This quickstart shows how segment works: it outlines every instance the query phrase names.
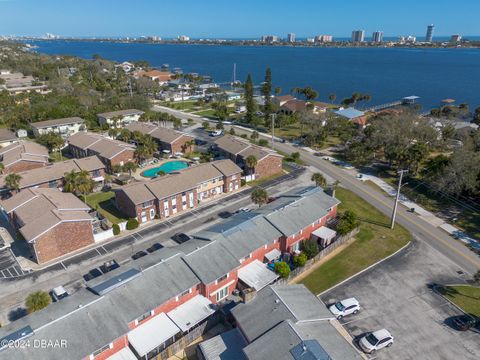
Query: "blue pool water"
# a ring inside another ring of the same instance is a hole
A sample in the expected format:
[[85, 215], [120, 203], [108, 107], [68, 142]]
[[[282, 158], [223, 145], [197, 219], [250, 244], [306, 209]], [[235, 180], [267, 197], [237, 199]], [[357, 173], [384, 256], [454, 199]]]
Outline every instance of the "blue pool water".
[[162, 171], [167, 174], [171, 172], [180, 170], [188, 167], [187, 163], [183, 161], [170, 161], [158, 167], [152, 168], [144, 171], [141, 175], [144, 177], [150, 178], [154, 177], [161, 171]]

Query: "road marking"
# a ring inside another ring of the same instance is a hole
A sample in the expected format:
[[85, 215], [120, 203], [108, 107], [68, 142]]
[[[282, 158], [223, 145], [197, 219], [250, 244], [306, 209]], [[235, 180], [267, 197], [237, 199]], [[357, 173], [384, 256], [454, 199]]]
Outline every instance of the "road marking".
[[344, 322], [340, 323], [344, 326], [348, 324], [353, 323], [353, 322], [363, 320], [371, 317], [374, 315], [369, 315], [362, 317], [358, 317], [346, 322]]
[[6, 278], [7, 277], [4, 273], [3, 271], [5, 270], [1, 270], [1, 272], [4, 278], [5, 277]]
[[105, 251], [106, 255], [108, 252], [107, 248], [106, 250], [104, 246], [101, 246], [101, 248]]
[[10, 275], [10, 277], [14, 277], [13, 276], [9, 269], [7, 269], [9, 268], [5, 269]]
[[15, 266], [12, 267], [12, 268], [17, 274], [17, 276], [20, 276], [20, 274], [17, 270]]
[[60, 263], [63, 267], [66, 271], [67, 269], [67, 268], [63, 262], [60, 262]]
[[95, 249], [99, 255], [104, 255], [97, 249], [99, 248], [95, 248]]

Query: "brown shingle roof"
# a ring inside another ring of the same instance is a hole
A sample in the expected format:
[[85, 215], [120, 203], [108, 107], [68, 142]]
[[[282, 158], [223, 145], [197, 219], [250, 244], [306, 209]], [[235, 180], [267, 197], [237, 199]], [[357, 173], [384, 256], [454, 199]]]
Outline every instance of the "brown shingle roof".
[[41, 145], [33, 142], [27, 141], [19, 141], [6, 147], [0, 149], [0, 154], [3, 158], [2, 162], [6, 168], [7, 167], [21, 160], [35, 162], [48, 163], [49, 158], [48, 149]]
[[32, 122], [31, 127], [39, 129], [46, 128], [53, 126], [68, 125], [80, 123], [84, 123], [86, 121], [85, 120], [79, 117], [68, 117], [70, 118], [65, 118], [49, 120], [38, 122], [33, 123]]
[[230, 135], [226, 135], [214, 141], [219, 148], [228, 153], [235, 155], [239, 155], [245, 158], [250, 155], [254, 155], [257, 159], [257, 161], [262, 159], [268, 156], [277, 156], [282, 157], [281, 155], [267, 148], [252, 144], [242, 139]]
[[296, 112], [305, 110], [307, 106], [305, 101], [295, 99], [293, 100], [288, 101], [280, 107], [283, 109], [286, 109], [292, 112]]
[[98, 134], [84, 132], [73, 134], [68, 140], [69, 144], [84, 150], [90, 150], [102, 157], [107, 159], [111, 159], [116, 155], [126, 150], [134, 150], [135, 146], [127, 143], [116, 140], [111, 139]]
[[154, 124], [150, 123], [136, 122], [131, 122], [126, 128], [132, 132], [137, 131], [143, 134], [147, 134], [158, 140], [162, 142], [171, 144], [172, 143], [183, 136], [193, 139], [193, 137], [182, 132], [172, 129], [158, 126]]
[[241, 173], [242, 172], [241, 168], [236, 165], [236, 164], [229, 160], [220, 160], [212, 163], [211, 164], [220, 171], [223, 175], [228, 176]]
[[7, 129], [3, 128], [0, 128], [0, 142], [4, 142], [16, 140], [17, 138], [15, 134], [11, 131]]

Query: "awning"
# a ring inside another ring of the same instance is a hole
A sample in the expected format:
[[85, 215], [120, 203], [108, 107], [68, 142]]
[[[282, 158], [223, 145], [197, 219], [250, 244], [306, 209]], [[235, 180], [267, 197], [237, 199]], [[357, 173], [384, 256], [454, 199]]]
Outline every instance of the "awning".
[[257, 292], [270, 284], [278, 278], [277, 274], [267, 268], [267, 266], [258, 260], [254, 260], [253, 262], [242, 268], [238, 272], [238, 278], [249, 287], [254, 288]]
[[281, 252], [277, 249], [273, 249], [265, 255], [265, 258], [269, 261], [275, 260], [280, 258], [281, 256]]
[[100, 182], [104, 181], [104, 177], [103, 176], [100, 176], [92, 178], [93, 181], [96, 182]]
[[312, 231], [312, 235], [322, 239], [327, 240], [333, 239], [336, 235], [336, 233], [335, 231], [324, 226], [321, 227], [313, 232]]
[[130, 349], [129, 347], [126, 347], [124, 348], [118, 352], [107, 358], [107, 360], [137, 360], [137, 358]]
[[184, 333], [189, 330], [196, 325], [211, 315], [216, 311], [213, 307], [211, 301], [205, 297], [201, 295], [194, 296], [195, 297], [166, 314]]
[[159, 346], [161, 345], [176, 334], [180, 332], [180, 330], [169, 318], [165, 313], [160, 313], [128, 333], [128, 340], [140, 357], [142, 357]]

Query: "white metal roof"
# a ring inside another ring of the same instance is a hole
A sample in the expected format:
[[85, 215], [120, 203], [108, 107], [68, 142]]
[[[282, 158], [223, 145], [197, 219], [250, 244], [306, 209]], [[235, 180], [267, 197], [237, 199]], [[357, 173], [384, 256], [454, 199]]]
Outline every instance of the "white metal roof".
[[160, 314], [147, 321], [143, 324], [132, 330], [128, 334], [128, 340], [138, 354], [142, 357], [181, 331], [170, 319], [165, 313], [160, 313]]
[[271, 261], [280, 258], [282, 254], [281, 253], [278, 249], [273, 249], [265, 255], [265, 258], [269, 261]]
[[107, 358], [107, 360], [137, 360], [136, 356], [133, 353], [130, 349], [129, 347], [126, 347], [124, 348], [118, 352]]
[[328, 227], [323, 226], [313, 232], [311, 233], [314, 235], [318, 237], [319, 238], [327, 240], [331, 239], [336, 236], [336, 232]]
[[268, 269], [266, 265], [262, 263], [258, 260], [254, 260], [253, 262], [246, 266], [238, 270], [238, 278], [250, 287], [251, 287], [258, 291], [270, 284], [278, 278], [278, 275], [272, 271]]
[[215, 312], [215, 310], [212, 305], [211, 301], [205, 297], [201, 295], [196, 295], [196, 296], [168, 313], [167, 314], [170, 319], [184, 332], [188, 331], [188, 330], [208, 317]]

